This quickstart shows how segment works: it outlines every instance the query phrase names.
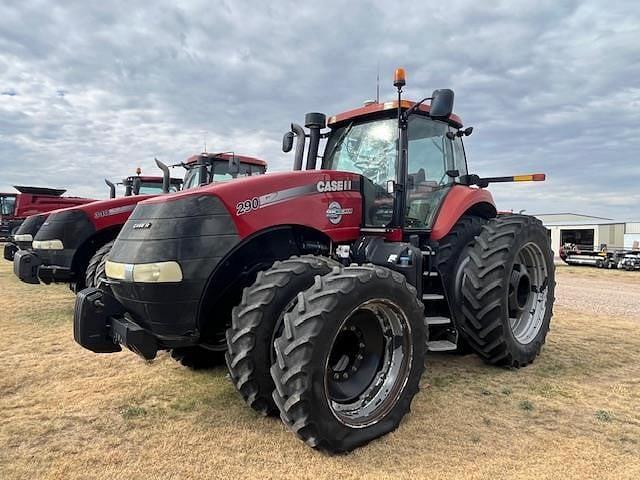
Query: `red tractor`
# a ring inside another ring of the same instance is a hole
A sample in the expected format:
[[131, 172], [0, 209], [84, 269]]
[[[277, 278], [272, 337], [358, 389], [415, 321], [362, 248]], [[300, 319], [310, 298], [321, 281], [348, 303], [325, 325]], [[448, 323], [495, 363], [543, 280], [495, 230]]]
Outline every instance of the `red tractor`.
[[[91, 203], [83, 206], [56, 211], [45, 218], [37, 219], [41, 226], [33, 225], [37, 232], [32, 242], [32, 251], [21, 250], [16, 253], [14, 259], [14, 273], [25, 283], [69, 283], [74, 292], [89, 286], [95, 286], [104, 276], [104, 263], [116, 237], [138, 202], [162, 193], [175, 192], [183, 182], [177, 179], [170, 179], [168, 167], [156, 160], [165, 175], [160, 178], [135, 176], [124, 179], [125, 197], [115, 198], [115, 185], [107, 181], [111, 191], [111, 199]], [[212, 182], [261, 173], [266, 170], [266, 162], [255, 158], [225, 153], [219, 154], [202, 153], [189, 158], [181, 164], [186, 170], [183, 188], [191, 188]]]
[[[437, 89], [430, 98], [415, 103], [401, 99], [405, 71], [396, 71], [397, 101], [372, 104], [328, 118], [328, 132], [324, 114], [306, 114], [308, 133], [298, 124], [283, 138], [283, 151], [290, 151], [296, 142], [294, 170], [141, 201], [118, 236], [106, 265], [107, 280], [100, 287], [83, 290], [75, 301], [74, 336], [79, 345], [98, 353], [117, 352], [124, 346], [151, 360], [159, 349], [187, 352], [197, 349], [225, 353], [232, 382], [250, 407], [263, 415], [278, 413], [286, 425], [310, 446], [329, 452], [348, 451], [397, 428], [417, 391], [427, 351], [473, 350], [488, 363], [516, 368], [530, 364], [539, 353], [548, 332], [554, 298], [554, 265], [547, 232], [536, 218], [522, 215], [498, 215], [491, 194], [483, 188], [492, 182], [542, 180], [544, 175], [483, 178], [468, 173], [462, 139], [471, 132], [453, 112], [453, 91]], [[323, 154], [318, 156], [320, 139], [327, 138]], [[305, 170], [303, 153], [309, 140]]]
[[[15, 254], [18, 250], [31, 250], [33, 239], [38, 231], [49, 215], [72, 205], [77, 205], [96, 201], [83, 198], [84, 202], [72, 203], [66, 203], [60, 208], [42, 213], [32, 214], [27, 217], [13, 233], [4, 247], [4, 258], [9, 261], [13, 261]], [[159, 194], [163, 192], [164, 178], [155, 176], [140, 176], [140, 169], [138, 168], [137, 175], [124, 178], [119, 184], [125, 187], [125, 196], [144, 194]], [[182, 179], [171, 178], [169, 191], [174, 192], [181, 189]], [[115, 198], [116, 194], [116, 185], [105, 179], [105, 183], [110, 187], [110, 198]]]
[[14, 234], [22, 223], [28, 216], [67, 207], [93, 202], [93, 199], [77, 197], [68, 197], [62, 196], [67, 190], [60, 189], [26, 186], [13, 186], [20, 193], [0, 193], [0, 239], [7, 239]]

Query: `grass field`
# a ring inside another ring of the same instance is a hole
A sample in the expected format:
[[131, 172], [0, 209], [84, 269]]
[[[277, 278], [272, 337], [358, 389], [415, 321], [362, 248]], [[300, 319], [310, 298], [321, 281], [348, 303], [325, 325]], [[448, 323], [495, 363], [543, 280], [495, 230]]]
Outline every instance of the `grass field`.
[[[558, 267], [558, 298], [549, 338], [540, 358], [531, 366], [517, 372], [486, 366], [475, 356], [432, 355], [411, 412], [397, 431], [348, 455], [330, 457], [311, 450], [286, 431], [279, 420], [261, 418], [245, 407], [222, 369], [196, 374], [176, 364], [165, 354], [148, 364], [129, 352], [96, 356], [73, 343], [71, 324], [74, 298], [66, 286], [37, 286], [22, 284], [11, 274], [11, 264], [0, 259], [0, 337], [3, 341], [0, 363], [0, 479], [36, 478], [163, 479], [215, 478], [508, 478], [565, 479], [640, 478], [640, 274], [582, 268]], [[606, 316], [589, 301], [572, 302], [570, 287], [578, 282], [590, 282], [595, 290], [629, 291], [638, 298], [637, 310], [610, 310]]]

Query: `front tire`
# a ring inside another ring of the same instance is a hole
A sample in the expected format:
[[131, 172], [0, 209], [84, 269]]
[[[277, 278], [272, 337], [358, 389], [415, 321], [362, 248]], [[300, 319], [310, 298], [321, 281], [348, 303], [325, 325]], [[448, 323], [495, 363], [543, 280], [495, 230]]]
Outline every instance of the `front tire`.
[[424, 350], [426, 331], [423, 321], [423, 305], [417, 298], [415, 289], [407, 283], [405, 277], [384, 267], [367, 265], [335, 269], [324, 277], [316, 277], [313, 287], [299, 294], [295, 308], [284, 316], [284, 331], [275, 341], [276, 361], [270, 370], [276, 387], [273, 396], [286, 426], [310, 446], [331, 453], [347, 452], [396, 429], [404, 415], [409, 412], [411, 402], [418, 390], [418, 384], [424, 368]]
[[554, 299], [555, 279], [555, 269], [547, 231], [539, 220], [534, 217], [522, 215], [503, 215], [492, 220], [484, 226], [474, 245], [468, 249], [469, 260], [464, 268], [462, 288], [462, 316], [460, 327], [467, 337], [471, 346], [487, 363], [519, 368], [533, 362], [540, 351], [548, 333]]
[[310, 255], [295, 256], [283, 261], [276, 261], [271, 268], [258, 273], [255, 282], [244, 290], [241, 302], [232, 312], [232, 326], [226, 331], [227, 347], [226, 361], [232, 382], [247, 404], [262, 415], [270, 415], [278, 412], [272, 397], [274, 386], [269, 369], [274, 362], [273, 343], [285, 313], [290, 309], [298, 294], [312, 286], [316, 275], [324, 275], [330, 272], [332, 267], [340, 265], [329, 258]]
[[106, 278], [105, 269], [106, 260], [115, 242], [115, 239], [101, 246], [91, 258], [85, 272], [85, 286], [98, 288], [102, 280]]

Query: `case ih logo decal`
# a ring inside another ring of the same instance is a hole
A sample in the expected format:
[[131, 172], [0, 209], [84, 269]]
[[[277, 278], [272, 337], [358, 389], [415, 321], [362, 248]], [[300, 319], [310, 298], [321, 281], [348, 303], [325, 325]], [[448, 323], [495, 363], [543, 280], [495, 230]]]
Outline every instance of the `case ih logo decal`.
[[[255, 197], [239, 201], [236, 205], [236, 215], [242, 215], [264, 207], [290, 200], [297, 197], [327, 192], [348, 191], [353, 190], [358, 192], [360, 187], [359, 181], [345, 180], [333, 180], [329, 181], [319, 181], [316, 183], [299, 186], [265, 194], [259, 197]], [[336, 223], [340, 222], [339, 218]]]
[[132, 228], [135, 229], [148, 229], [150, 228], [152, 224], [148, 222], [146, 223], [139, 223], [133, 224]]
[[343, 191], [352, 189], [352, 180], [332, 180], [330, 181], [319, 181], [317, 184], [317, 191], [322, 193], [327, 192]]
[[342, 215], [348, 215], [353, 213], [353, 208], [347, 208], [343, 209], [339, 203], [334, 201], [330, 203], [328, 208], [326, 212], [327, 217], [332, 224], [338, 224], [342, 219]]
[[100, 211], [95, 212], [95, 218], [100, 218], [119, 214], [132, 211], [136, 205], [134, 204], [132, 205], [126, 205], [121, 207], [117, 207], [106, 210]]

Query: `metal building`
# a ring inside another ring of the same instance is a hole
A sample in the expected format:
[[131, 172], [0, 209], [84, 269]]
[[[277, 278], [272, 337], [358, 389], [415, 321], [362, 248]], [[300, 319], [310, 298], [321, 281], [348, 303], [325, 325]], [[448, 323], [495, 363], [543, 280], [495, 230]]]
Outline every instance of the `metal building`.
[[629, 222], [625, 224], [624, 245], [625, 249], [630, 250], [636, 249], [640, 249], [640, 222]]
[[[640, 223], [626, 223], [609, 218], [569, 213], [553, 213], [551, 214], [540, 214], [534, 215], [540, 219], [548, 230], [551, 240], [551, 246], [557, 257], [561, 245], [568, 243], [576, 244], [581, 250], [601, 250], [605, 245], [608, 250], [620, 250], [626, 248], [631, 249], [634, 241], [631, 236], [640, 238]], [[631, 231], [626, 231], [627, 226], [631, 226]], [[637, 234], [631, 232], [637, 230]]]

